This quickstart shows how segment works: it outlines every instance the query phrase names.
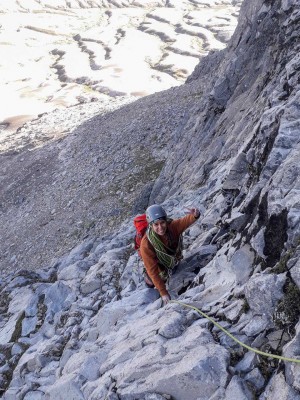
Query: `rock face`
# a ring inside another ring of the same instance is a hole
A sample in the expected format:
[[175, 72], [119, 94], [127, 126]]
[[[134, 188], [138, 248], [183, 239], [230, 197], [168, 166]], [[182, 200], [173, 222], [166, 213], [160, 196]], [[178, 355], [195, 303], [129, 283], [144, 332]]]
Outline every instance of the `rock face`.
[[205, 0], [193, 1], [172, 2], [96, 1], [30, 1], [25, 4], [12, 0], [0, 4], [0, 58], [6, 61], [0, 65], [0, 74], [4, 76], [0, 84], [0, 93], [6, 104], [0, 110], [0, 219], [0, 270], [33, 268], [50, 263], [53, 258], [64, 254], [87, 236], [100, 236], [110, 231], [129, 215], [143, 209], [147, 205], [151, 188], [169, 153], [169, 145], [174, 146], [189, 110], [199, 94], [196, 85], [185, 85], [170, 92], [162, 92], [140, 102], [136, 100], [140, 97], [182, 84], [201, 58], [210, 51], [224, 48], [236, 25], [240, 1], [213, 2], [209, 6]]
[[[70, 252], [60, 256], [45, 268], [34, 271], [22, 270], [3, 275], [1, 279], [0, 362], [0, 386], [5, 400], [57, 399], [164, 400], [209, 400], [238, 399], [283, 400], [300, 399], [300, 364], [261, 356], [242, 346], [241, 342], [256, 349], [298, 360], [300, 335], [299, 315], [300, 307], [299, 264], [299, 150], [298, 139], [300, 115], [299, 90], [300, 4], [295, 0], [278, 1], [246, 0], [242, 6], [238, 27], [226, 50], [211, 54], [201, 62], [184, 86], [138, 101], [146, 107], [162, 98], [160, 113], [166, 105], [168, 96], [175, 108], [180, 96], [190, 93], [181, 123], [174, 121], [176, 129], [165, 136], [161, 149], [161, 158], [167, 161], [158, 177], [154, 177], [145, 202], [161, 201], [172, 218], [182, 216], [184, 206], [195, 205], [201, 209], [202, 217], [184, 235], [184, 259], [170, 279], [169, 288], [172, 298], [199, 308], [236, 338], [238, 343], [193, 309], [172, 302], [163, 309], [156, 290], [145, 288], [142, 278], [140, 261], [132, 248], [133, 226], [131, 217], [102, 237], [89, 236]], [[130, 105], [112, 114], [120, 120], [130, 115]], [[141, 126], [146, 128], [148, 120], [144, 111]], [[151, 118], [154, 123], [157, 108], [153, 108]], [[148, 140], [150, 145], [154, 137], [150, 130]]]

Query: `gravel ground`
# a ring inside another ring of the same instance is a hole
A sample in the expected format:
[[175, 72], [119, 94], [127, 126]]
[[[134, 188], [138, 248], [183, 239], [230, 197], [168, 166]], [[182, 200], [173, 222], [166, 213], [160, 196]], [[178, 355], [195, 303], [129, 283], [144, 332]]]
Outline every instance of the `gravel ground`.
[[87, 236], [101, 236], [109, 232], [125, 218], [143, 210], [147, 204], [153, 183], [159, 174], [173, 146], [177, 142], [180, 128], [199, 93], [198, 85], [190, 84], [146, 97], [134, 102], [130, 99], [109, 103], [107, 109], [100, 103], [76, 106], [63, 111], [57, 110], [25, 125], [18, 133], [18, 145], [1, 156], [1, 221], [0, 234], [1, 238], [0, 251], [1, 257], [0, 268], [4, 273], [14, 268], [38, 268], [71, 249], [74, 245]]

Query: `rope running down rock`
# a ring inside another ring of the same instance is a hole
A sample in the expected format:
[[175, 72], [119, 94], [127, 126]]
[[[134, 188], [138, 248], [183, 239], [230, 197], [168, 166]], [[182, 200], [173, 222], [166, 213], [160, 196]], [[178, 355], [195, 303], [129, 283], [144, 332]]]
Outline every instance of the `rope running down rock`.
[[196, 311], [196, 312], [200, 314], [211, 322], [237, 343], [247, 349], [260, 355], [270, 358], [274, 358], [285, 361], [289, 362], [293, 362], [300, 363], [300, 359], [290, 358], [272, 354], [273, 353], [267, 353], [251, 347], [242, 342], [236, 338], [224, 328], [210, 317], [202, 311], [196, 307], [179, 301], [173, 300], [172, 299], [169, 303], [179, 304], [180, 305], [184, 307], [190, 308]]

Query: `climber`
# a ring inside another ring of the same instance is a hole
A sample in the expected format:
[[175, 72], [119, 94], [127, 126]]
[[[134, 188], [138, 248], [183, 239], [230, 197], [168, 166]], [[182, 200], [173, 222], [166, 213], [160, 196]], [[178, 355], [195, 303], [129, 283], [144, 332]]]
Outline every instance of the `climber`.
[[170, 301], [170, 296], [166, 288], [166, 283], [173, 269], [179, 262], [182, 257], [182, 233], [200, 217], [200, 211], [196, 208], [187, 208], [187, 215], [181, 218], [173, 220], [168, 219], [166, 212], [160, 205], [152, 205], [146, 209], [146, 217], [149, 225], [146, 234], [141, 241], [140, 252], [145, 267], [144, 276], [145, 282], [148, 287], [156, 288], [159, 292], [162, 298], [164, 305]]

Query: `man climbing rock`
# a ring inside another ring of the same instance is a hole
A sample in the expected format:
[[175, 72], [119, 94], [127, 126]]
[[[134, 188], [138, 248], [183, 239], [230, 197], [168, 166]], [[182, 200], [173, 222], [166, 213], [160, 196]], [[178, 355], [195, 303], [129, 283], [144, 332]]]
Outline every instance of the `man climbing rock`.
[[178, 263], [182, 257], [182, 233], [200, 217], [200, 211], [196, 208], [191, 208], [187, 209], [188, 215], [174, 220], [168, 219], [166, 212], [160, 205], [151, 205], [146, 211], [146, 216], [149, 227], [141, 242], [140, 253], [144, 263], [145, 269], [144, 276], [147, 287], [155, 287], [159, 292], [162, 298], [164, 305], [169, 302], [170, 296], [166, 288], [166, 281], [171, 274], [172, 270]]

